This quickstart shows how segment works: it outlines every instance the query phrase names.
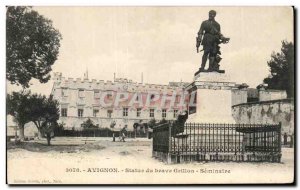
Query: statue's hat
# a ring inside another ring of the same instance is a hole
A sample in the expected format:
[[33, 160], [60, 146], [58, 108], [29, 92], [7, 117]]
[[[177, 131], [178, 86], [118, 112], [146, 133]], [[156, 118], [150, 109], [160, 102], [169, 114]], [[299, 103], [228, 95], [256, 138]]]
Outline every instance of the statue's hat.
[[212, 14], [216, 15], [216, 11], [215, 10], [211, 10], [210, 9], [209, 14]]

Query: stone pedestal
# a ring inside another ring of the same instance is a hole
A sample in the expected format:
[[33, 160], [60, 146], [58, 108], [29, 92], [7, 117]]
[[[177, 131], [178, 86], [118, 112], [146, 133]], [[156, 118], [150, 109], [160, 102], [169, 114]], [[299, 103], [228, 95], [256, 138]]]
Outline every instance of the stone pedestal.
[[[231, 81], [228, 75], [224, 73], [210, 72], [202, 72], [194, 77], [194, 81], [185, 88], [190, 94], [190, 98], [196, 97], [196, 100], [194, 104], [194, 109], [189, 109], [189, 117], [187, 122], [204, 123], [236, 123], [232, 116], [231, 108], [232, 104], [232, 90], [236, 88], [236, 83]], [[190, 113], [194, 111], [196, 113]]]

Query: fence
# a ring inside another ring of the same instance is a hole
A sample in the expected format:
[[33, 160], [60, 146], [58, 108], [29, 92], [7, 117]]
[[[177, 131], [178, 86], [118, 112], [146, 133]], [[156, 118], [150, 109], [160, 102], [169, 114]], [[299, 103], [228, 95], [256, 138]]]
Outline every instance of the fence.
[[282, 136], [282, 141], [281, 139], [282, 143], [282, 147], [289, 148], [293, 148], [294, 146], [294, 136], [293, 134], [291, 135], [286, 134], [288, 133], [284, 133]]
[[[113, 137], [113, 133], [114, 133], [116, 138], [117, 136], [118, 138], [120, 131], [113, 131], [107, 128], [102, 128], [104, 129], [99, 128], [98, 129], [94, 129], [76, 130], [78, 129], [71, 130], [59, 129], [55, 129], [54, 134], [59, 137], [63, 136], [64, 137]], [[148, 136], [148, 132], [134, 131], [126, 131], [126, 137], [129, 138], [147, 138]]]
[[209, 124], [189, 123], [185, 124], [183, 133], [174, 134], [175, 127], [168, 123], [157, 126], [153, 130], [153, 156], [161, 159], [169, 163], [175, 163], [195, 161], [239, 161], [276, 162], [280, 162], [281, 158], [281, 124], [277, 125], [262, 125], [240, 124]]

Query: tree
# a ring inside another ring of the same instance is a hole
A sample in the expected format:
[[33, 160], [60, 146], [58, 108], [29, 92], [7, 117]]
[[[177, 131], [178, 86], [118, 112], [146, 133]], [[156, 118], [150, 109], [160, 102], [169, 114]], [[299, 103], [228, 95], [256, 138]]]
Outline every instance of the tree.
[[44, 121], [42, 124], [42, 129], [41, 127], [42, 134], [44, 134], [46, 136], [48, 145], [49, 147], [52, 136], [53, 135], [54, 137], [54, 130], [58, 125], [57, 121], [59, 118], [59, 104], [57, 100], [53, 99], [53, 96], [50, 96], [50, 97], [46, 99], [42, 107], [44, 108]]
[[6, 13], [6, 65], [7, 63], [6, 76], [7, 80], [14, 84], [20, 85], [25, 88], [29, 88], [29, 81], [33, 78], [37, 79], [42, 83], [46, 83], [50, 78], [51, 67], [56, 60], [59, 52], [60, 42], [62, 38], [60, 33], [52, 25], [52, 21], [44, 17], [30, 7], [16, 6], [18, 7], [8, 6]]
[[282, 52], [278, 53], [273, 52], [271, 56], [271, 60], [267, 62], [269, 67], [270, 67], [270, 75], [262, 81], [267, 84], [269, 89], [286, 90], [288, 98], [293, 98], [294, 96], [294, 45], [292, 42], [282, 41], [282, 46], [281, 51]]
[[59, 122], [56, 128], [55, 127], [54, 133], [56, 136], [56, 133], [61, 134], [62, 134], [62, 133], [64, 130], [66, 123], [62, 122], [60, 124]]
[[168, 123], [168, 121], [164, 118], [157, 124], [161, 124]]
[[[30, 91], [22, 91], [20, 92], [14, 92], [11, 94], [9, 94], [8, 93], [6, 102], [7, 106], [7, 114], [8, 114], [14, 117], [14, 120], [17, 124], [20, 131], [19, 136], [21, 140], [24, 140], [25, 136], [24, 135], [24, 127], [26, 123], [30, 122], [30, 111], [29, 106], [30, 104], [29, 99], [30, 95]], [[17, 140], [17, 138], [14, 139]]]
[[57, 100], [53, 99], [52, 95], [48, 98], [45, 96], [38, 94], [34, 94], [29, 97], [30, 107], [29, 105], [30, 114], [29, 119], [34, 123], [37, 128], [39, 132], [39, 137], [44, 137], [44, 135], [47, 139], [48, 145], [50, 145], [51, 138], [52, 134], [54, 134], [55, 127], [57, 127], [58, 126], [57, 121], [59, 118], [59, 104]]
[[153, 118], [147, 123], [149, 128], [153, 129], [156, 125], [156, 120]]
[[39, 137], [42, 138], [42, 130], [41, 132], [43, 121], [45, 121], [45, 111], [44, 109], [46, 100], [46, 96], [44, 96], [40, 94], [34, 94], [30, 96], [29, 100], [30, 104], [29, 102], [30, 107], [29, 108], [31, 113], [30, 117], [30, 121], [31, 121], [34, 123], [38, 130]]
[[96, 134], [95, 130], [98, 129], [98, 126], [94, 124], [92, 120], [89, 118], [87, 120], [83, 122], [82, 126], [84, 131], [93, 131], [94, 135], [95, 138]]
[[16, 123], [17, 123], [20, 130], [20, 139], [24, 141], [24, 128], [25, 124], [31, 121], [34, 123], [38, 130], [41, 137], [45, 134], [48, 141], [48, 145], [50, 145], [51, 135], [54, 129], [57, 125], [57, 121], [59, 118], [59, 104], [57, 100], [54, 100], [52, 96], [48, 98], [39, 94], [33, 94], [29, 91], [22, 91], [20, 92], [15, 92], [7, 95], [7, 113], [13, 116]]
[[89, 117], [86, 121], [84, 121], [82, 125], [84, 130], [93, 129], [97, 129], [98, 128]]

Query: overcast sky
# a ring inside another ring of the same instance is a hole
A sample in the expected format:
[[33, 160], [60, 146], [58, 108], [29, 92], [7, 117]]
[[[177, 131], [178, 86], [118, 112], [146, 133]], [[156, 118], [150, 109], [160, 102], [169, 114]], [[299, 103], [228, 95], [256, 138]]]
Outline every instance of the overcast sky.
[[[63, 76], [75, 78], [82, 77], [86, 69], [88, 69], [90, 79], [105, 80], [113, 80], [113, 73], [116, 73], [117, 77], [125, 77], [137, 82], [141, 82], [141, 73], [143, 73], [145, 83], [166, 84], [170, 81], [178, 81], [191, 82], [194, 74], [198, 69], [201, 61], [202, 53], [196, 53], [195, 41], [201, 22], [208, 18], [208, 11], [212, 9], [217, 11], [216, 21], [221, 25], [221, 31], [226, 37], [230, 37], [230, 43], [221, 45], [222, 59], [220, 66], [236, 83], [246, 83], [252, 87], [256, 87], [269, 74], [267, 63], [272, 52], [280, 50], [282, 40], [293, 41], [293, 11], [291, 7], [171, 7], [34, 7], [39, 13], [52, 20], [54, 27], [60, 31], [63, 38], [58, 59], [53, 66], [53, 72], [62, 72]], [[46, 84], [39, 84], [36, 80], [32, 82], [31, 91], [49, 95], [53, 84], [51, 80]], [[17, 89], [8, 84], [8, 92]]]

